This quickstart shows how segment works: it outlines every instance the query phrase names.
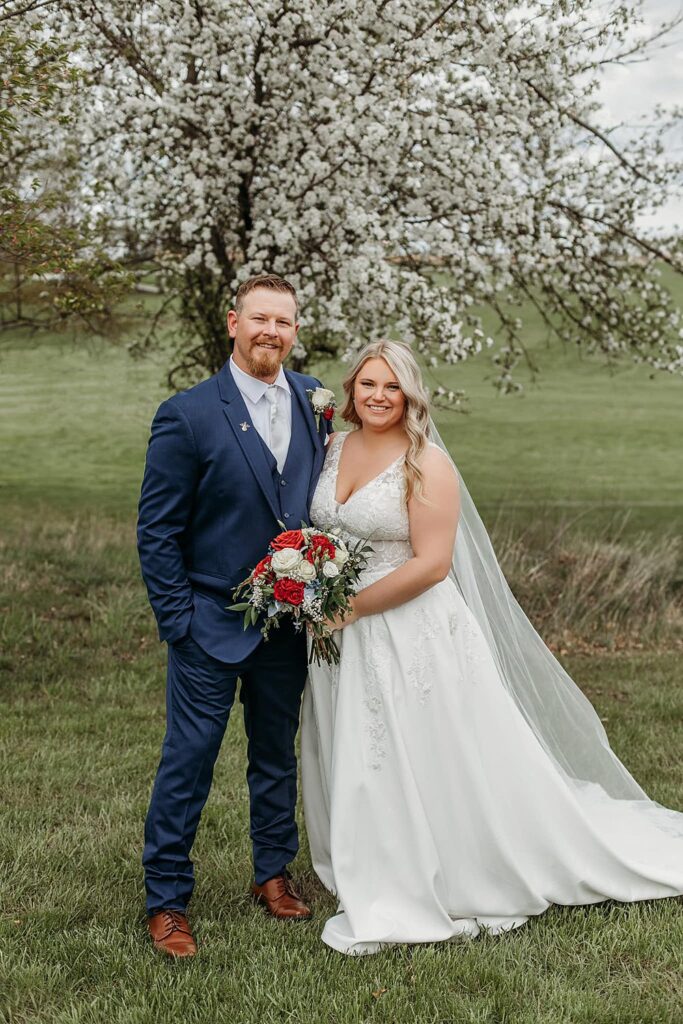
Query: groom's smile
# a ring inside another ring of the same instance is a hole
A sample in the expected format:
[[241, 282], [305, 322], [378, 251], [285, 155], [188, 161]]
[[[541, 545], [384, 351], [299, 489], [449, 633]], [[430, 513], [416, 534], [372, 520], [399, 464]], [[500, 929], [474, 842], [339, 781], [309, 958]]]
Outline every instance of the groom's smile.
[[278, 375], [281, 364], [290, 352], [296, 338], [298, 328], [296, 303], [291, 294], [266, 288], [256, 287], [245, 295], [240, 308], [228, 311], [228, 331], [234, 342], [233, 358], [238, 367], [256, 378], [272, 383]]

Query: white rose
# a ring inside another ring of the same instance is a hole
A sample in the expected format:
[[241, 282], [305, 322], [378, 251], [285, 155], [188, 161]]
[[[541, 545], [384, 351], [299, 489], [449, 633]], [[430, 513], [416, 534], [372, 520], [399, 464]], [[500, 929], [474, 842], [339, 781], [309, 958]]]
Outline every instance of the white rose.
[[277, 577], [287, 576], [294, 570], [298, 568], [303, 559], [300, 550], [293, 548], [284, 548], [275, 552], [272, 557], [271, 566]]
[[313, 407], [316, 412], [322, 412], [334, 399], [334, 392], [330, 389], [319, 387], [314, 390], [311, 397]]
[[336, 546], [336, 553], [332, 561], [340, 570], [345, 565], [349, 558], [349, 552], [344, 547]]
[[317, 575], [315, 567], [312, 563], [305, 559], [302, 559], [301, 563], [296, 570], [297, 578], [300, 581], [305, 583], [314, 580]]
[[339, 569], [336, 564], [332, 561], [327, 561], [323, 564], [322, 571], [324, 576], [329, 578], [333, 578], [339, 575]]

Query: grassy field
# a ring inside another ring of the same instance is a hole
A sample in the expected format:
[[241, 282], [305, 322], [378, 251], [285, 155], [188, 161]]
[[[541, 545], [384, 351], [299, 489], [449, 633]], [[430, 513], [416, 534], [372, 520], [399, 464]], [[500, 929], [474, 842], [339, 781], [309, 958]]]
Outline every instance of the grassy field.
[[[530, 514], [573, 515], [585, 530], [626, 515], [629, 530], [673, 530], [680, 525], [683, 497], [679, 442], [683, 425], [683, 379], [661, 374], [651, 378], [645, 368], [626, 365], [609, 371], [600, 360], [547, 344], [539, 322], [529, 319], [527, 344], [542, 372], [535, 382], [519, 371], [526, 388], [521, 396], [499, 396], [491, 384], [492, 369], [488, 357], [438, 371], [438, 380], [448, 387], [464, 388], [470, 396], [470, 414], [438, 413], [438, 425], [487, 523], [502, 515], [526, 521]], [[165, 396], [163, 355], [141, 362], [132, 360], [123, 348], [94, 342], [74, 346], [54, 339], [40, 343], [19, 337], [0, 354], [0, 435], [4, 447], [0, 472], [0, 499], [9, 507], [35, 506], [96, 508], [103, 513], [126, 517], [132, 515], [139, 488], [149, 423], [156, 407]], [[313, 368], [339, 394], [342, 368], [334, 363]]]
[[[202, 952], [195, 962], [173, 964], [157, 958], [145, 940], [140, 852], [142, 825], [164, 727], [163, 650], [157, 643], [136, 563], [133, 522], [149, 422], [164, 393], [162, 362], [133, 363], [122, 350], [94, 344], [78, 348], [53, 340], [8, 346], [0, 357], [0, 497], [4, 525], [0, 539], [0, 755], [3, 781], [0, 841], [0, 1021], [12, 1024], [155, 1024], [166, 1021], [313, 1024], [456, 1024], [679, 1024], [683, 1002], [683, 907], [679, 901], [582, 909], [556, 908], [512, 935], [463, 944], [402, 948], [355, 961], [331, 953], [319, 941], [323, 920], [336, 908], [314, 877], [304, 845], [295, 868], [316, 917], [291, 929], [268, 919], [249, 902], [250, 867], [243, 730], [238, 712], [232, 719], [194, 852], [199, 882], [191, 910]], [[545, 347], [540, 329], [530, 339], [544, 374], [521, 398], [499, 399], [486, 380], [486, 364], [453, 368], [445, 382], [466, 387], [473, 402], [470, 416], [442, 416], [439, 423], [488, 522], [571, 515], [587, 537], [617, 516], [628, 515], [628, 531], [660, 536], [680, 528], [683, 493], [679, 461], [683, 382], [628, 368], [611, 377], [594, 361]], [[683, 736], [683, 690], [677, 652], [657, 649], [623, 655], [571, 655], [568, 667], [600, 710], [615, 748], [653, 798], [683, 808], [680, 753]], [[323, 367], [326, 382], [338, 387], [339, 368]]]
[[[304, 845], [295, 869], [316, 914], [312, 922], [289, 927], [267, 919], [246, 896], [251, 879], [243, 732], [238, 712], [232, 719], [194, 853], [199, 881], [191, 910], [202, 952], [196, 962], [172, 964], [156, 956], [145, 939], [140, 854], [142, 825], [163, 731], [163, 652], [156, 642], [136, 571], [131, 525], [91, 516], [59, 513], [43, 521], [16, 522], [4, 535], [1, 572], [8, 594], [2, 617], [2, 686], [0, 690], [0, 753], [3, 777], [0, 891], [0, 1020], [9, 1024], [154, 1024], [168, 1021], [321, 1024], [468, 1022], [472, 1024], [636, 1024], [678, 1022], [683, 994], [683, 908], [679, 901], [573, 909], [556, 908], [511, 936], [459, 944], [398, 949], [357, 961], [334, 954], [320, 943], [321, 924], [336, 908], [314, 877]], [[629, 657], [573, 658], [569, 665], [605, 718], [614, 745], [652, 795], [667, 805], [683, 806], [680, 753], [683, 736], [683, 697], [674, 653], [650, 653]]]

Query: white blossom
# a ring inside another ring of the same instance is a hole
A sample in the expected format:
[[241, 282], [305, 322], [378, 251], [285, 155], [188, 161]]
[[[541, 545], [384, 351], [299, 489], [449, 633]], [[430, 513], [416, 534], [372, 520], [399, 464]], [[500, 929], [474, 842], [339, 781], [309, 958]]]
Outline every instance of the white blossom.
[[301, 607], [302, 614], [308, 617], [313, 621], [318, 622], [322, 622], [325, 617], [322, 610], [322, 604], [320, 600], [314, 596], [305, 594]]
[[[527, 302], [540, 308], [550, 334], [615, 355], [627, 353], [665, 370], [681, 363], [671, 341], [681, 324], [658, 277], [658, 262], [677, 262], [669, 246], [640, 237], [635, 218], [665, 202], [677, 171], [663, 162], [652, 126], [631, 133], [627, 151], [619, 150], [602, 123], [593, 88], [602, 63], [626, 48], [637, 13], [636, 3], [595, 4], [594, 0], [471, 1], [445, 5], [437, 18], [432, 4], [388, 4], [382, 0], [201, 0], [64, 0], [41, 10], [48, 30], [74, 48], [89, 72], [90, 96], [79, 98], [73, 129], [93, 210], [117, 224], [128, 245], [182, 297], [184, 362], [217, 369], [226, 358], [225, 314], [240, 280], [265, 270], [285, 275], [298, 289], [304, 319], [296, 356], [321, 350], [350, 354], [365, 341], [392, 333], [410, 342], [424, 357], [453, 364], [475, 356], [491, 342], [476, 310], [493, 309], [508, 348], [520, 356], [524, 330], [514, 307]], [[497, 363], [502, 387], [508, 389], [513, 359]], [[664, 311], [654, 335], [655, 309]]]

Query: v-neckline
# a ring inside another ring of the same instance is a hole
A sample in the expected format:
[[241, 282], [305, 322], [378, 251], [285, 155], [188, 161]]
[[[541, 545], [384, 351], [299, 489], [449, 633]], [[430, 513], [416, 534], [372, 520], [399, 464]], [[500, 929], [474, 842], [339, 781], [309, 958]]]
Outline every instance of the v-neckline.
[[349, 503], [351, 499], [377, 480], [397, 464], [400, 460], [405, 458], [405, 452], [400, 455], [377, 474], [360, 487], [351, 493], [343, 503], [337, 500], [337, 487], [341, 457], [343, 448], [348, 437], [351, 432], [346, 432], [339, 446], [339, 452], [336, 465], [336, 471], [334, 481], [334, 500], [337, 507], [343, 508]]

